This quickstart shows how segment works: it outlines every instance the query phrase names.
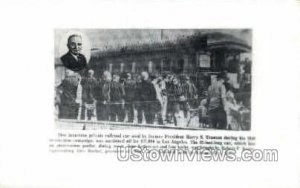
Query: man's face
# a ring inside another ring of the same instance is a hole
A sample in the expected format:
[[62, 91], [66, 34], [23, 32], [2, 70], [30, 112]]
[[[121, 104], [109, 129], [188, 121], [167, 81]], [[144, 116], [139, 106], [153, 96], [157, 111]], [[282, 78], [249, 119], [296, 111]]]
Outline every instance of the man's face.
[[74, 72], [72, 70], [66, 69], [65, 73], [66, 77], [68, 77], [74, 75]]
[[173, 79], [173, 84], [177, 85], [178, 84], [178, 80], [176, 79], [177, 78]]
[[148, 77], [149, 77], [147, 73], [143, 72], [142, 72], [141, 76], [142, 80], [146, 81], [147, 79], [148, 81]]
[[217, 76], [213, 75], [215, 76], [211, 76], [211, 84], [216, 84], [217, 82]]
[[120, 78], [118, 75], [113, 75], [113, 81], [115, 82], [119, 82]]
[[91, 78], [93, 77], [94, 73], [93, 71], [88, 71], [88, 77]]
[[69, 50], [72, 54], [78, 55], [81, 52], [82, 48], [82, 38], [79, 36], [75, 36], [73, 37], [69, 40], [68, 46]]
[[226, 81], [222, 78], [218, 80], [220, 82], [218, 83], [224, 84], [225, 82]]
[[104, 72], [102, 78], [103, 76], [103, 80], [106, 81], [111, 81], [111, 74], [108, 72]]

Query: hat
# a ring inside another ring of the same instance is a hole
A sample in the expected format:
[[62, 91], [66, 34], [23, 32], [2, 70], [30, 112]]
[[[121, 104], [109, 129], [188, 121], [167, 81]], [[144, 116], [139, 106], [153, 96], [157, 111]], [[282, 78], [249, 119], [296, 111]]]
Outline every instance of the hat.
[[185, 75], [184, 78], [184, 80], [190, 80], [190, 77], [187, 75]]
[[217, 75], [217, 79], [224, 79], [225, 81], [228, 80], [227, 73], [226, 72], [222, 72]]

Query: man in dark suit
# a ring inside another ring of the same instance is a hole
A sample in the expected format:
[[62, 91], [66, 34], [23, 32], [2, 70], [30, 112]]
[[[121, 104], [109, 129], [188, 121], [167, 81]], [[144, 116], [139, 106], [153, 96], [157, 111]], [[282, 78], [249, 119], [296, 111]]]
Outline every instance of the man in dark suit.
[[61, 57], [62, 62], [65, 67], [75, 72], [77, 72], [80, 74], [82, 74], [87, 67], [87, 62], [86, 58], [82, 53], [81, 55], [82, 45], [82, 38], [80, 35], [76, 34], [69, 36], [67, 46], [69, 50], [66, 54]]
[[137, 86], [135, 97], [137, 103], [138, 119], [138, 123], [141, 124], [142, 122], [143, 117], [143, 113], [144, 113], [145, 119], [147, 124], [154, 124], [155, 114], [155, 113], [156, 91], [154, 86], [150, 81], [148, 72], [143, 71], [141, 74], [142, 81]]
[[67, 70], [66, 72], [66, 76], [62, 82], [58, 87], [58, 98], [59, 114], [59, 118], [64, 119], [77, 119], [79, 107], [79, 105], [76, 101], [78, 84], [79, 84], [79, 75], [73, 72], [74, 71]]

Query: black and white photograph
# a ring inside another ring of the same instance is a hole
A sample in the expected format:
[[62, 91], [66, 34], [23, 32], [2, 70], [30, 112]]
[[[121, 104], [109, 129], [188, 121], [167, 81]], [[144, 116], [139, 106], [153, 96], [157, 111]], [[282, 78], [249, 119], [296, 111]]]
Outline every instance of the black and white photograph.
[[0, 4], [1, 34], [0, 42], [1, 60], [1, 80], [0, 167], [0, 188], [161, 188], [180, 188], [201, 186], [207, 188], [300, 188], [300, 86], [300, 0], [268, 0], [264, 1], [240, 0], [221, 1], [217, 0], [87, 0], [40, 1], [26, 0], [1, 0]]
[[215, 129], [240, 131], [251, 130], [251, 79], [252, 53], [252, 29], [81, 29], [75, 30], [55, 29], [55, 114], [57, 127], [61, 129], [128, 129], [151, 128], [192, 129], [202, 130], [207, 129]]

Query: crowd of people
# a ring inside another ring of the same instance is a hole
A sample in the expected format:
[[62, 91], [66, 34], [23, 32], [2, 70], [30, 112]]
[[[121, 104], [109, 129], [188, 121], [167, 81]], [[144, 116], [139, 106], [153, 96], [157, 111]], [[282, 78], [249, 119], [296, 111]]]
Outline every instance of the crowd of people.
[[86, 76], [81, 75], [77, 73], [67, 69], [65, 78], [62, 82], [56, 89], [57, 93], [56, 98], [57, 116], [61, 119], [79, 119], [105, 121], [114, 121], [143, 124], [141, 123], [163, 125], [169, 124], [186, 127], [190, 125], [192, 119], [196, 117], [198, 125], [202, 127], [208, 127], [222, 129], [232, 129], [236, 130], [240, 129], [241, 118], [237, 114], [245, 110], [243, 104], [236, 102], [234, 88], [227, 82], [226, 73], [221, 73], [211, 80], [211, 85], [207, 88], [206, 97], [199, 97], [198, 89], [188, 75], [162, 74], [154, 75], [144, 71], [139, 74], [134, 76], [130, 73], [121, 74], [112, 74], [108, 71], [104, 71], [100, 78], [95, 78], [93, 69], [88, 69]]
[[[86, 57], [81, 53], [82, 49], [82, 40], [81, 35], [73, 34], [68, 37], [67, 44], [69, 51], [61, 57], [61, 61], [66, 70], [65, 76], [60, 85], [56, 87], [56, 91], [55, 104], [56, 114], [59, 119], [69, 119], [101, 121], [114, 121], [143, 124], [141, 123], [164, 125], [169, 124], [186, 127], [193, 125], [200, 127], [207, 127], [219, 129], [231, 129], [235, 130], [246, 129], [250, 129], [250, 104], [251, 86], [250, 79], [246, 77], [251, 72], [249, 62], [242, 64], [235, 62], [232, 64], [234, 68], [239, 68], [237, 76], [239, 87], [233, 87], [232, 83], [228, 82], [227, 72], [222, 72], [209, 78], [210, 86], [203, 85], [204, 79], [198, 79], [197, 88], [188, 75], [177, 75], [173, 73], [153, 74], [143, 71], [139, 74], [124, 73], [120, 74], [105, 71], [95, 79], [94, 70], [88, 68]], [[230, 68], [232, 73], [233, 68]]]
[[[169, 117], [173, 110], [176, 103], [180, 103], [184, 110], [186, 117], [189, 113], [190, 103], [197, 98], [197, 90], [193, 83], [191, 83], [188, 76], [185, 77], [185, 81], [182, 83], [173, 75], [166, 75], [162, 76], [158, 75], [154, 76], [154, 75], [149, 76], [148, 72], [142, 72], [134, 80], [131, 73], [127, 73], [124, 77], [118, 74], [112, 74], [106, 70], [100, 79], [95, 79], [93, 70], [88, 71], [87, 77], [82, 77], [78, 74], [68, 70], [67, 71], [66, 77], [58, 88], [58, 92], [60, 95], [60, 104], [59, 117], [62, 118], [73, 119], [78, 117], [80, 103], [78, 97], [78, 90], [81, 90], [81, 99], [82, 107], [85, 108], [91, 106], [95, 106], [96, 114], [91, 113], [91, 110], [87, 110], [88, 113], [86, 118], [91, 120], [93, 116], [100, 120], [119, 121], [123, 122], [126, 116], [128, 122], [133, 122], [134, 118], [134, 111], [137, 110], [137, 115], [138, 123], [141, 123], [144, 116], [145, 122], [151, 125], [156, 117], [159, 124], [173, 120]], [[73, 111], [67, 110], [70, 108], [77, 109]], [[80, 84], [81, 89], [77, 89]]]

